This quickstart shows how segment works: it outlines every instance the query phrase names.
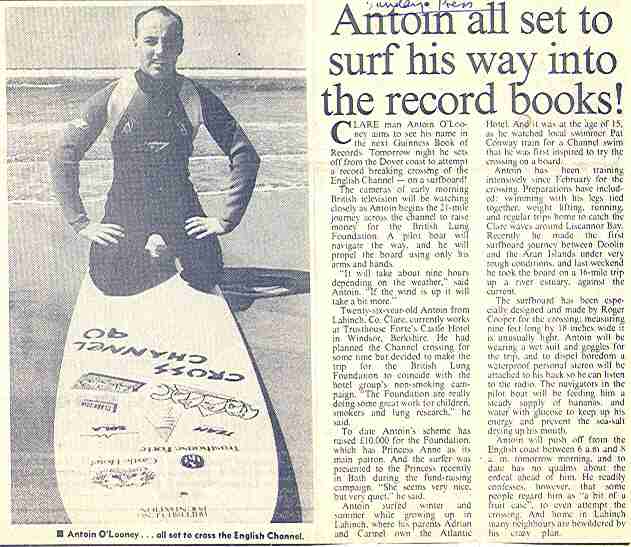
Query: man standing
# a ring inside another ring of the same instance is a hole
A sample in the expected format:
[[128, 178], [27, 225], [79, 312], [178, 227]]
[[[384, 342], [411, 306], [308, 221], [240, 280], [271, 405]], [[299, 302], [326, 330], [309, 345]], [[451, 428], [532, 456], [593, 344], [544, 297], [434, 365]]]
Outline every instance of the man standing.
[[[133, 295], [155, 284], [161, 268], [158, 258], [168, 247], [181, 261], [183, 278], [195, 288], [209, 293], [221, 276], [222, 260], [217, 236], [231, 231], [241, 220], [252, 193], [260, 160], [247, 137], [223, 104], [212, 92], [176, 73], [176, 62], [183, 49], [183, 24], [179, 15], [164, 7], [153, 7], [138, 14], [134, 22], [134, 43], [139, 59], [139, 70], [114, 82], [89, 99], [83, 107], [79, 118], [66, 124], [51, 147], [50, 170], [56, 192], [67, 220], [78, 234], [92, 241], [90, 253], [90, 274], [96, 286], [108, 295]], [[223, 192], [223, 206], [219, 217], [206, 217], [191, 183], [188, 163], [197, 131], [202, 122], [230, 161], [231, 177]], [[113, 159], [113, 184], [108, 194], [103, 221], [96, 222], [89, 219], [79, 194], [79, 162], [100, 134], [105, 131], [110, 140]]]

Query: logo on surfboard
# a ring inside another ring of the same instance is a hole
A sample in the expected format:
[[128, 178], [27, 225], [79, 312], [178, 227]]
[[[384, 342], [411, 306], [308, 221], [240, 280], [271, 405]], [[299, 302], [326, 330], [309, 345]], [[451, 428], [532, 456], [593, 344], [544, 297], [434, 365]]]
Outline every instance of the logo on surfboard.
[[158, 401], [170, 401], [178, 404], [182, 406], [187, 410], [194, 408], [198, 410], [203, 417], [220, 414], [226, 414], [230, 416], [247, 420], [253, 419], [259, 414], [259, 410], [255, 408], [248, 403], [225, 395], [215, 394], [175, 384], [161, 384], [156, 388], [164, 392], [152, 392], [151, 399]]
[[155, 473], [144, 466], [126, 469], [115, 468], [102, 470], [96, 472], [92, 479], [92, 482], [108, 489], [127, 487], [137, 487], [144, 486], [155, 479]]
[[146, 416], [145, 418], [151, 425], [154, 429], [156, 433], [164, 442], [168, 442], [168, 441], [175, 429], [181, 414], [178, 409], [171, 407], [166, 410], [166, 412], [156, 414], [155, 416]]
[[104, 438], [109, 439], [113, 436], [120, 435], [130, 435], [138, 434], [138, 432], [132, 432], [128, 431], [126, 426], [122, 425], [102, 425], [102, 426], [91, 427], [93, 433], [87, 434], [83, 434], [82, 437], [89, 437]]
[[136, 392], [146, 383], [130, 379], [117, 377], [94, 372], [90, 372], [82, 375], [71, 388], [77, 390], [90, 390], [111, 392], [118, 393], [125, 393]]
[[117, 413], [118, 404], [114, 402], [108, 401], [97, 400], [89, 399], [80, 399], [79, 403], [81, 407], [93, 409], [111, 413]]
[[204, 460], [201, 455], [195, 454], [185, 454], [180, 461], [183, 466], [190, 469], [195, 469], [202, 468], [205, 464]]

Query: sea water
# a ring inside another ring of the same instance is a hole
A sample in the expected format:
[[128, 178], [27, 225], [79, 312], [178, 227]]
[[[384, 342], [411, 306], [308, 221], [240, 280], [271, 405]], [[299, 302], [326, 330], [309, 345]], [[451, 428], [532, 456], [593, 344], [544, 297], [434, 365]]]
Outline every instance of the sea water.
[[[195, 78], [198, 82], [212, 90], [224, 103], [244, 129], [262, 159], [257, 185], [257, 191], [281, 191], [286, 188], [307, 187], [307, 169], [306, 165], [307, 135], [305, 81], [302, 77], [246, 77], [208, 78]], [[21, 77], [7, 79], [7, 172], [8, 198], [10, 202], [56, 202], [46, 167], [50, 137], [63, 123], [77, 117], [82, 103], [92, 95], [110, 83], [114, 78], [93, 79], [68, 75], [68, 77]], [[199, 193], [217, 192], [225, 182], [229, 172], [227, 159], [203, 127], [196, 138], [194, 153], [190, 161], [191, 179]], [[86, 154], [81, 166], [81, 193], [84, 199], [103, 199], [111, 184], [112, 168], [110, 145], [102, 134]]]

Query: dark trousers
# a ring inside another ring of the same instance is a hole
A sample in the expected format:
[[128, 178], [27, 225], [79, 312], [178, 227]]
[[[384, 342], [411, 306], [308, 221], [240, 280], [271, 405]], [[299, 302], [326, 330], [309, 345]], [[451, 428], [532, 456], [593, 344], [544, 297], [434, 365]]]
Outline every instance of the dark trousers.
[[[183, 225], [162, 227], [151, 232], [138, 228], [134, 229], [125, 226], [125, 236], [118, 243], [105, 246], [93, 242], [90, 251], [90, 274], [95, 285], [105, 294], [115, 296], [134, 295], [157, 285], [175, 273], [174, 257], [179, 258], [182, 267], [181, 276], [195, 289], [205, 292], [211, 292], [221, 277], [223, 268], [222, 254], [217, 236], [213, 235], [198, 240], [186, 234]], [[159, 233], [165, 240], [171, 254], [168, 260], [152, 258], [144, 248], [151, 233]]]

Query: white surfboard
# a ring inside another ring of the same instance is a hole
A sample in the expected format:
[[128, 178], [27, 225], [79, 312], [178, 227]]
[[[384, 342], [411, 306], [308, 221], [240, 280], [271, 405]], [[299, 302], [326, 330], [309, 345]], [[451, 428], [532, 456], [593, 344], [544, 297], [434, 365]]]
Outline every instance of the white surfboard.
[[55, 424], [55, 460], [57, 480], [66, 512], [72, 523], [119, 525], [132, 522], [162, 522], [263, 523], [298, 520], [299, 502], [286, 450], [269, 400], [233, 317], [221, 293], [210, 295], [194, 290], [177, 275], [149, 290], [134, 296], [106, 296], [96, 288], [88, 275], [83, 283], [68, 332], [58, 385]]

